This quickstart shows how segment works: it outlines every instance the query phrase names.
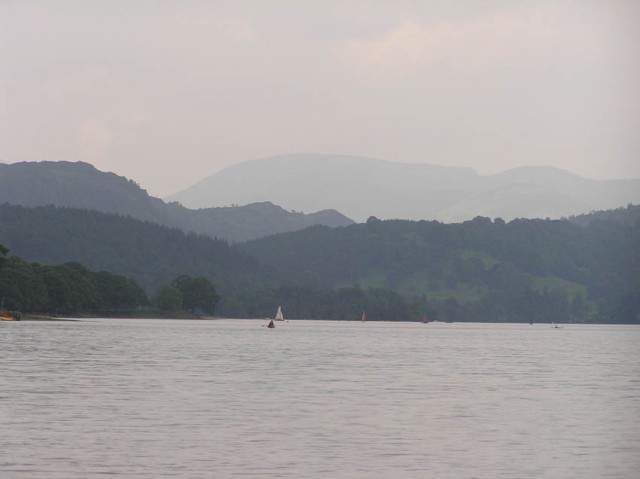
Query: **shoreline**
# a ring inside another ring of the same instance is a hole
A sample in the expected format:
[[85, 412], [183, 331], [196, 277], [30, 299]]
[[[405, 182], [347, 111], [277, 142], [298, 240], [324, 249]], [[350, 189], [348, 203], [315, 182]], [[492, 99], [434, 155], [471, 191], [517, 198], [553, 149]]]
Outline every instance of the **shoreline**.
[[77, 320], [73, 318], [62, 318], [53, 316], [37, 314], [24, 314], [19, 321], [73, 321]]

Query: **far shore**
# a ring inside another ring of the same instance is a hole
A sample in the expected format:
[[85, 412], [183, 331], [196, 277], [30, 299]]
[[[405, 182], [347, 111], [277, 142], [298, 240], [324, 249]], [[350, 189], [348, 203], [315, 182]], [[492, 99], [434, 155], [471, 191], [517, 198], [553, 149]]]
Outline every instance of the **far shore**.
[[57, 317], [48, 315], [40, 314], [22, 314], [20, 320], [21, 321], [73, 321], [78, 319], [73, 318], [63, 317]]
[[81, 321], [87, 319], [176, 319], [207, 320], [218, 320], [223, 318], [211, 316], [199, 316], [184, 312], [169, 314], [150, 313], [136, 313], [112, 314], [80, 315], [58, 316], [45, 314], [27, 313], [20, 314], [20, 321]]

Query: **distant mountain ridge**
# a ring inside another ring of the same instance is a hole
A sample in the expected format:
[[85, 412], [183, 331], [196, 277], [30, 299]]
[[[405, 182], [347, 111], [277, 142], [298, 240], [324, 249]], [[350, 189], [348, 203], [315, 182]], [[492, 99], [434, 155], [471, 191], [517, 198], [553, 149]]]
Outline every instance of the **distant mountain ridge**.
[[287, 209], [307, 211], [334, 209], [361, 223], [371, 216], [385, 219], [436, 220], [446, 222], [458, 222], [481, 216], [508, 220], [516, 218], [558, 218], [612, 208], [640, 202], [640, 180], [592, 180], [552, 167], [519, 167], [495, 175], [481, 176], [469, 168], [447, 167], [427, 164], [399, 163], [354, 156], [299, 154], [276, 156], [249, 161], [228, 167], [168, 198], [191, 208], [228, 204], [244, 204], [261, 201], [271, 201]]
[[336, 211], [324, 211], [308, 214], [287, 211], [269, 202], [252, 203], [244, 206], [191, 210], [176, 203], [167, 204], [160, 199], [152, 197], [135, 182], [112, 173], [102, 172], [85, 162], [45, 161], [40, 162], [24, 162], [12, 164], [0, 164], [0, 202], [27, 207], [50, 205], [100, 211], [106, 213], [113, 213], [180, 229], [186, 232], [193, 232], [233, 241], [243, 241], [277, 233], [294, 231], [318, 224], [332, 227], [345, 226], [354, 222]]

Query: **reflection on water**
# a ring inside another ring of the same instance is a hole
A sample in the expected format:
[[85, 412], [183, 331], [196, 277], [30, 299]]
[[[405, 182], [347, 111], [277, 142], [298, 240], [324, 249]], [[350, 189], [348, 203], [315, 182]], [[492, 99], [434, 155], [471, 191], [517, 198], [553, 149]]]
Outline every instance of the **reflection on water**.
[[85, 479], [105, 475], [130, 478], [454, 478], [636, 478], [640, 465], [640, 328], [628, 326], [572, 326], [555, 331], [547, 325], [518, 325], [289, 321], [270, 331], [262, 321], [198, 321], [100, 320], [62, 323], [29, 322], [0, 324], [0, 442], [0, 474], [9, 478]]

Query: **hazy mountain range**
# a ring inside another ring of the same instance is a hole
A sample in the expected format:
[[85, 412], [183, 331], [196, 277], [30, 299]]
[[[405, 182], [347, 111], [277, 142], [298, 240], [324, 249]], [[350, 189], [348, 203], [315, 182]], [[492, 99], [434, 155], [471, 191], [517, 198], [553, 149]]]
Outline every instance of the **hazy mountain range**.
[[181, 229], [186, 232], [193, 232], [234, 241], [242, 241], [274, 234], [299, 230], [317, 224], [334, 227], [347, 225], [354, 222], [335, 211], [321, 211], [310, 214], [286, 211], [280, 207], [268, 202], [255, 203], [242, 206], [191, 210], [176, 203], [167, 204], [160, 199], [152, 197], [136, 183], [113, 173], [101, 172], [88, 163], [60, 161], [56, 162], [45, 161], [41, 162], [24, 162], [12, 164], [0, 164], [0, 202], [27, 207], [50, 205], [99, 211], [106, 213], [114, 213]]
[[380, 219], [438, 220], [445, 222], [459, 222], [479, 216], [509, 220], [515, 218], [559, 218], [640, 203], [640, 180], [591, 180], [553, 167], [527, 167], [512, 169], [496, 175], [482, 176], [470, 169], [418, 164], [404, 164], [359, 157], [328, 155], [285, 155], [244, 162], [227, 168], [168, 198], [167, 202], [151, 196], [135, 182], [115, 174], [99, 171], [88, 163], [59, 161], [27, 162], [0, 165], [0, 202], [30, 207], [48, 205], [81, 208], [117, 214], [233, 241], [244, 241], [273, 234], [300, 230], [312, 225], [343, 226], [375, 216]]
[[552, 167], [519, 167], [495, 175], [481, 176], [471, 169], [420, 164], [398, 163], [362, 157], [312, 154], [295, 154], [269, 157], [236, 164], [218, 172], [167, 199], [192, 208], [270, 201], [284, 208], [299, 211], [336, 210], [360, 223], [372, 215], [381, 219], [439, 220], [445, 222], [458, 222], [480, 216], [509, 220], [515, 218], [556, 218], [618, 207], [640, 202], [640, 180], [592, 180]]

